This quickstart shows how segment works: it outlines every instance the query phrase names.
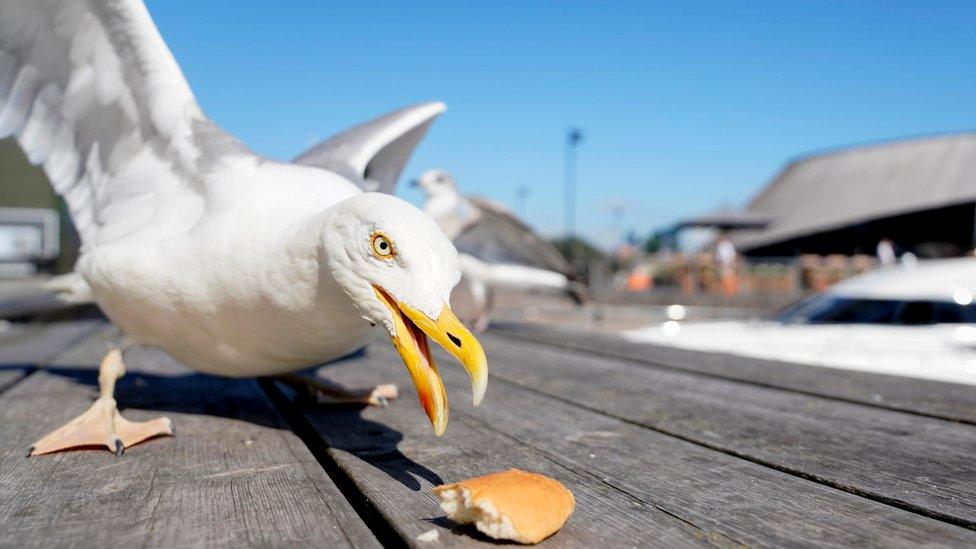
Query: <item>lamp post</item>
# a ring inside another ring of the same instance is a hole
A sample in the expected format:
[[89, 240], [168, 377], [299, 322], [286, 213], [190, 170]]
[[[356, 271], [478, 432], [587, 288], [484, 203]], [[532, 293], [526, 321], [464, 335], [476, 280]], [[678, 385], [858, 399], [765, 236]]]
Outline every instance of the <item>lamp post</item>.
[[516, 212], [524, 218], [526, 215], [527, 200], [530, 193], [529, 187], [525, 185], [518, 186], [516, 193]]
[[576, 207], [576, 149], [583, 139], [583, 132], [579, 128], [571, 127], [566, 133], [564, 179], [565, 193], [564, 229], [568, 243], [568, 259], [571, 265], [575, 260]]

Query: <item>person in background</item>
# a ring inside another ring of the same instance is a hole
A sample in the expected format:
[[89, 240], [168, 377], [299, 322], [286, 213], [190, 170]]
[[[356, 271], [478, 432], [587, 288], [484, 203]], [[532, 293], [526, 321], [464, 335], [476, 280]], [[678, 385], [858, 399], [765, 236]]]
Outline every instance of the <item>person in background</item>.
[[684, 296], [690, 296], [694, 294], [695, 290], [695, 279], [692, 275], [692, 267], [683, 252], [678, 252], [675, 256], [675, 261], [677, 272], [677, 278]]
[[876, 254], [881, 267], [889, 267], [895, 265], [897, 261], [893, 241], [885, 236], [877, 243]]
[[725, 295], [729, 297], [736, 295], [738, 288], [737, 265], [738, 254], [727, 233], [722, 233], [719, 238], [715, 251], [715, 259], [718, 264], [722, 290]]

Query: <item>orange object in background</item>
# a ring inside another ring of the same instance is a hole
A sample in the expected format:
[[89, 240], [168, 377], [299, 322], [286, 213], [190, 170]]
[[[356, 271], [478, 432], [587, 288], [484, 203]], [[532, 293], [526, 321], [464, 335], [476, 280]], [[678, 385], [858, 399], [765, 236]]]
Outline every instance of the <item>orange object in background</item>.
[[631, 272], [627, 279], [627, 289], [632, 292], [643, 292], [651, 290], [653, 287], [653, 277], [649, 269], [644, 265], [638, 265]]

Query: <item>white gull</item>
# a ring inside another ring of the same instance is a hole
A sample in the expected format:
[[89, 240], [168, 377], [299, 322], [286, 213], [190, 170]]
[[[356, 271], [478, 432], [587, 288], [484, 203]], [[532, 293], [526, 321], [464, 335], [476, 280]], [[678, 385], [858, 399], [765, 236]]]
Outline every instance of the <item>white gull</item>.
[[452, 175], [445, 170], [435, 169], [427, 171], [412, 183], [425, 193], [424, 211], [434, 218], [459, 251], [463, 278], [478, 311], [475, 323], [476, 330], [484, 330], [490, 319], [493, 289], [508, 288], [524, 291], [552, 291], [564, 293], [580, 305], [585, 297], [585, 288], [570, 265], [554, 245], [541, 237], [526, 223], [504, 206], [485, 198], [462, 196]]
[[[227, 376], [281, 375], [340, 357], [366, 344], [375, 325], [388, 332], [408, 368], [435, 432], [442, 434], [447, 424], [447, 398], [428, 349], [427, 335], [458, 358], [471, 375], [475, 404], [482, 399], [488, 375], [483, 349], [449, 310], [449, 293], [461, 276], [457, 252], [435, 222], [420, 210], [392, 196], [363, 189], [391, 190], [412, 150], [444, 106], [434, 102], [401, 110], [335, 137], [292, 164], [273, 161], [256, 154], [205, 116], [144, 6], [139, 0], [39, 1], [0, 3], [0, 137], [15, 136], [31, 163], [40, 164], [68, 206], [83, 243], [76, 270], [101, 308], [134, 342], [161, 348], [194, 370]], [[101, 397], [87, 412], [34, 444], [35, 455], [83, 445], [104, 445], [120, 454], [126, 446], [172, 430], [167, 418], [137, 424], [120, 417], [113, 396], [115, 380], [124, 373], [121, 351], [115, 348], [104, 358], [100, 372]], [[378, 402], [392, 393], [387, 385], [379, 393], [351, 394], [331, 390], [332, 397]]]

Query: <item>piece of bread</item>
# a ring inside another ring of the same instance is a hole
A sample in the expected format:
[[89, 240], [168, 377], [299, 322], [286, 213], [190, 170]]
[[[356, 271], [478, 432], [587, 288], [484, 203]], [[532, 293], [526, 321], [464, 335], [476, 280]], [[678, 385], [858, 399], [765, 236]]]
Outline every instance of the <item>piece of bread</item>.
[[575, 503], [572, 493], [558, 481], [539, 474], [513, 469], [436, 487], [432, 490], [440, 499], [440, 505], [450, 518], [460, 524], [474, 523], [477, 529], [488, 536], [497, 539], [507, 539], [528, 544], [538, 543], [560, 529], [572, 513]]

